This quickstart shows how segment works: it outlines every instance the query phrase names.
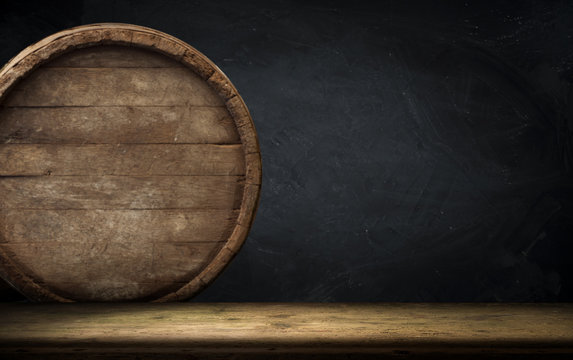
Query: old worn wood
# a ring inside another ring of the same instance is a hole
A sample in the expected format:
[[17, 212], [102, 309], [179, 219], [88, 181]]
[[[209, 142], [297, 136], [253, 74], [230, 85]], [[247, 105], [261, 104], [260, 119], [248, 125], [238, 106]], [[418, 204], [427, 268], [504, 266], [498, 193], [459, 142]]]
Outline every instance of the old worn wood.
[[243, 150], [240, 145], [188, 144], [134, 144], [9, 144], [0, 144], [0, 176], [11, 176], [66, 175], [70, 176], [91, 175], [141, 176], [162, 175], [245, 175]]
[[64, 57], [57, 58], [43, 65], [47, 67], [76, 68], [153, 68], [180, 67], [178, 63], [160, 53], [156, 53], [137, 48], [132, 48], [128, 53], [123, 46], [108, 45], [104, 47], [97, 47], [79, 48], [68, 54]]
[[[11, 107], [53, 107], [120, 106], [188, 106], [219, 107], [224, 105], [223, 100], [214, 94], [205, 81], [182, 66], [177, 68], [44, 68], [32, 74], [16, 88], [12, 90], [12, 94], [4, 101], [4, 106]], [[184, 96], [184, 94], [193, 94], [193, 96]]]
[[226, 108], [185, 106], [155, 107], [151, 106], [143, 107], [129, 106], [131, 107], [106, 107], [20, 108], [2, 108], [2, 120], [0, 124], [0, 142], [5, 143], [59, 143], [72, 144], [107, 143], [111, 144], [152, 143], [188, 143], [237, 144], [241, 142], [233, 120]]
[[275, 358], [286, 359], [411, 358], [453, 359], [515, 358], [568, 359], [573, 355], [573, 304], [567, 304], [340, 304], [301, 304], [249, 303], [237, 304], [178, 303], [174, 304], [63, 304], [50, 305], [0, 304], [0, 353], [7, 358], [67, 358], [186, 359], [205, 358], [260, 359]]
[[[47, 241], [76, 242], [90, 244], [93, 238], [102, 239], [108, 239], [115, 242], [127, 243], [135, 241], [141, 244], [160, 242], [180, 243], [217, 241], [228, 238], [232, 233], [239, 210], [230, 212], [226, 209], [219, 210], [209, 209], [165, 209], [141, 210], [135, 211], [130, 209], [116, 210], [61, 209], [55, 210], [11, 209], [9, 210], [0, 210], [0, 220], [2, 224], [0, 231], [0, 246], [9, 239], [11, 244], [20, 243], [41, 243]], [[204, 226], [212, 222], [220, 223], [217, 227]]]
[[5, 209], [191, 209], [228, 209], [229, 212], [240, 207], [242, 202], [243, 177], [231, 176], [72, 176], [47, 176], [27, 176], [5, 177], [0, 179], [0, 208]]
[[173, 37], [151, 29], [123, 24], [95, 24], [67, 30], [53, 35], [26, 49], [0, 70], [0, 276], [33, 300], [71, 301], [180, 300], [190, 297], [213, 280], [240, 249], [254, 217], [259, 195], [261, 171], [258, 141], [248, 110], [234, 87], [219, 69], [194, 48]]

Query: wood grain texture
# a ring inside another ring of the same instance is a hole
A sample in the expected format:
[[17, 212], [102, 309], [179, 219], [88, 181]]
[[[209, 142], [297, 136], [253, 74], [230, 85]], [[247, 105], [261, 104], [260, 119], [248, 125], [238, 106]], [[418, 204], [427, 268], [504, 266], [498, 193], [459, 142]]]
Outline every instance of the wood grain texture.
[[241, 206], [244, 178], [239, 176], [159, 176], [137, 177], [111, 176], [41, 176], [29, 177], [5, 177], [0, 180], [0, 208], [9, 209], [187, 209], [191, 208], [208, 209], [237, 209]]
[[138, 243], [159, 242], [184, 243], [197, 242], [223, 242], [229, 237], [237, 221], [238, 210], [205, 210], [199, 209], [151, 210], [17, 210], [0, 210], [0, 218], [2, 226], [0, 230], [0, 243], [65, 242], [91, 243], [94, 239], [127, 243], [132, 242]]
[[96, 24], [63, 31], [33, 45], [11, 60], [0, 72], [0, 275], [33, 300], [80, 301], [150, 300], [157, 301], [183, 300], [204, 288], [221, 272], [243, 244], [255, 213], [260, 189], [261, 169], [256, 134], [249, 114], [236, 89], [219, 69], [195, 49], [171, 36], [146, 28], [121, 24]]
[[[181, 106], [185, 105], [202, 106], [223, 106], [223, 102], [200, 78], [183, 67], [178, 68], [40, 68], [19, 84], [5, 100], [4, 105], [10, 107], [40, 107], [117, 106]], [[186, 97], [185, 94], [194, 94]]]
[[200, 143], [235, 144], [241, 142], [233, 121], [226, 108], [182, 106], [164, 107], [146, 107], [128, 106], [130, 107], [30, 108], [0, 108], [2, 119], [0, 123], [0, 143], [75, 143], [79, 144], [96, 143]]
[[[138, 299], [156, 291], [158, 287], [172, 287], [173, 283], [187, 281], [198, 274], [224, 243], [220, 242], [201, 242], [187, 243], [124, 241], [124, 242], [94, 238], [92, 242], [53, 242], [49, 241], [25, 243], [0, 244], [3, 253], [18, 253], [16, 264], [28, 273], [33, 274], [34, 282], [42, 284], [58, 294], [73, 295], [77, 300], [94, 301], [100, 300], [114, 301]], [[59, 266], [52, 266], [55, 262]]]
[[51, 305], [5, 304], [0, 307], [3, 325], [0, 329], [0, 353], [18, 356], [42, 355], [51, 353], [72, 358], [91, 356], [122, 356], [129, 359], [142, 358], [216, 358], [261, 359], [266, 358], [295, 359], [358, 358], [443, 359], [522, 358], [565, 359], [573, 354], [573, 304], [359, 304], [333, 304], [221, 303], [176, 303], [167, 305], [149, 304], [71, 304]]
[[176, 176], [189, 175], [245, 175], [244, 154], [240, 145], [213, 145], [209, 144], [193, 145], [169, 144], [149, 144], [87, 145], [75, 144], [71, 145], [51, 144], [9, 144], [0, 146], [0, 176], [11, 176], [66, 175], [70, 176], [93, 175], [128, 175], [135, 176], [168, 175]]
[[45, 64], [44, 67], [85, 68], [158, 68], [173, 67], [177, 68], [182, 67], [180, 63], [164, 55], [137, 48], [132, 48], [126, 51], [124, 46], [109, 45], [101, 47], [92, 47], [81, 49], [77, 49], [72, 52], [57, 58]]

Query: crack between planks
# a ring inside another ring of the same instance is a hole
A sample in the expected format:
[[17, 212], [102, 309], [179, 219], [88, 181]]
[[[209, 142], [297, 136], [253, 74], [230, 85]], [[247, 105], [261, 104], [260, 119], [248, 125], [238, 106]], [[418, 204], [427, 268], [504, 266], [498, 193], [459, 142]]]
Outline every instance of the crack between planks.
[[[217, 143], [187, 142], [153, 142], [145, 143], [129, 142], [107, 143], [83, 142], [36, 142], [32, 143], [22, 142], [7, 142], [5, 143], [0, 143], [0, 146], [5, 145], [54, 145], [61, 146], [72, 145], [76, 146], [87, 145], [110, 145], [114, 146], [145, 145], [206, 145], [204, 146], [212, 145], [216, 146], [237, 145], [244, 145], [240, 142], [221, 142]], [[5, 137], [6, 140], [15, 140], [16, 138]]]
[[116, 108], [114, 107], [123, 108], [171, 108], [175, 107], [188, 108], [188, 107], [195, 108], [217, 108], [226, 109], [226, 105], [202, 105], [184, 104], [162, 105], [123, 105], [120, 104], [116, 105], [53, 105], [31, 106], [18, 106], [6, 105], [0, 106], [0, 109], [4, 108], [9, 109], [19, 109], [17, 108], [26, 109], [63, 108]]
[[0, 212], [9, 211], [96, 211], [94, 210], [101, 211], [172, 211], [176, 210], [199, 211], [239, 211], [243, 208], [241, 206], [237, 207], [233, 206], [232, 208], [219, 208], [211, 207], [213, 208], [201, 207], [188, 207], [166, 208], [114, 208], [116, 207], [108, 208], [58, 208], [54, 207], [36, 208], [29, 208], [7, 207], [0, 207]]
[[[96, 177], [100, 178], [105, 177], [118, 177], [141, 178], [164, 177], [235, 177], [240, 178], [245, 176], [246, 174], [242, 173], [236, 174], [204, 174], [200, 175], [190, 174], [155, 174], [139, 175], [135, 174], [131, 175], [127, 174], [118, 174], [84, 175], [76, 175], [72, 174], [62, 175], [53, 174], [49, 169], [48, 172], [40, 174], [22, 175], [0, 175], [0, 179], [5, 178], [23, 178], [46, 177], [84, 177], [88, 178], [92, 177]], [[240, 180], [245, 180], [243, 179], [237, 179]]]

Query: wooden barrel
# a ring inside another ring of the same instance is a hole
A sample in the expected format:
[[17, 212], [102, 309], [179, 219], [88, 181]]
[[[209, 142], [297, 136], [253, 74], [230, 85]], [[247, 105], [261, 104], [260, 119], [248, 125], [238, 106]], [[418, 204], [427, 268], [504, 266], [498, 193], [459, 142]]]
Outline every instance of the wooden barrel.
[[0, 72], [0, 276], [31, 299], [57, 301], [169, 301], [187, 299], [211, 282], [240, 249], [251, 225], [258, 201], [261, 180], [259, 147], [253, 123], [244, 102], [226, 76], [200, 52], [176, 38], [148, 28], [122, 24], [95, 24], [59, 32], [29, 47], [9, 62]]

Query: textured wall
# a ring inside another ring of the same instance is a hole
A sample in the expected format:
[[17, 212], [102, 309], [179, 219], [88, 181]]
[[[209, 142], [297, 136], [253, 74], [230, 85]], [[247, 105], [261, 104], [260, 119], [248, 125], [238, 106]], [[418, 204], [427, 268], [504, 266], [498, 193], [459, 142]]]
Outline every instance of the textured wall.
[[[256, 222], [242, 251], [213, 285], [197, 297], [196, 301], [573, 301], [573, 216], [572, 149], [573, 109], [573, 5], [563, 2], [466, 1], [449, 4], [423, 1], [383, 2], [374, 7], [367, 1], [330, 2], [306, 1], [86, 1], [3, 1], [0, 13], [0, 62], [4, 63], [31, 43], [66, 27], [97, 22], [125, 22], [152, 27], [183, 39], [207, 55], [230, 77], [249, 106], [259, 134], [263, 159], [263, 192]], [[4, 299], [18, 298], [4, 289]]]

